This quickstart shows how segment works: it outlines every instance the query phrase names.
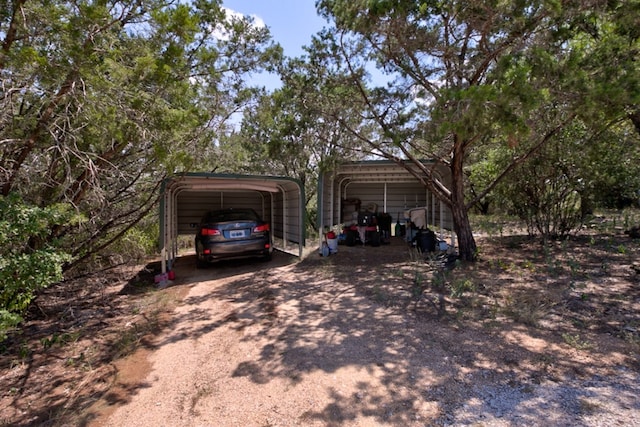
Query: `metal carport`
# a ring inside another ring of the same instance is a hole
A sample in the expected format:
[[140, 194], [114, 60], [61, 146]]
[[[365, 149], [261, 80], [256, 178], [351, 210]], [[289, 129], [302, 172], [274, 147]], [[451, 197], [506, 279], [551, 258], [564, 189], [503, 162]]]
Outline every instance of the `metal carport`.
[[160, 214], [160, 248], [163, 274], [171, 269], [178, 254], [178, 235], [195, 236], [196, 227], [205, 211], [230, 207], [243, 208], [253, 208], [266, 220], [270, 222], [274, 240], [274, 249], [302, 256], [305, 240], [305, 201], [304, 188], [298, 180], [285, 177], [203, 173], [186, 173], [165, 179], [161, 187]]
[[[403, 220], [406, 212], [412, 209], [424, 209], [427, 224], [435, 230], [439, 230], [443, 239], [445, 231], [450, 232], [452, 246], [455, 246], [455, 236], [452, 231], [453, 227], [452, 215], [448, 207], [434, 196], [406, 167], [412, 168], [414, 173], [420, 173], [416, 165], [402, 166], [388, 160], [367, 160], [369, 161], [346, 162], [340, 164], [333, 170], [320, 174], [318, 189], [318, 226], [319, 230], [344, 224], [350, 220], [349, 213], [345, 209], [345, 202], [356, 198], [363, 207], [374, 203], [381, 212], [391, 214], [394, 221]], [[451, 184], [449, 169], [432, 165], [441, 181], [447, 186]]]

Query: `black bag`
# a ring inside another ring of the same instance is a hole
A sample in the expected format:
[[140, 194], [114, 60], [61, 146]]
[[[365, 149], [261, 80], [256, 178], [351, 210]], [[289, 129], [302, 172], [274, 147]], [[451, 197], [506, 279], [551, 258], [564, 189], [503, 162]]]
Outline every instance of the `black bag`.
[[434, 252], [436, 249], [437, 239], [435, 233], [431, 230], [428, 229], [424, 230], [420, 230], [416, 236], [416, 246], [423, 252]]

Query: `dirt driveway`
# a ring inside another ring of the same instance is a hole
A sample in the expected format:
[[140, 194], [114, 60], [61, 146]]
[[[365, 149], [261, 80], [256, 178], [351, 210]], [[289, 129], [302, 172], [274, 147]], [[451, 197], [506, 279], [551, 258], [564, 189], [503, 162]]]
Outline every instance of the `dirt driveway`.
[[584, 346], [574, 345], [552, 328], [532, 327], [504, 319], [500, 326], [487, 322], [472, 322], [448, 311], [444, 321], [434, 305], [415, 296], [416, 273], [428, 275], [407, 262], [411, 255], [403, 242], [395, 241], [393, 247], [340, 247], [338, 253], [326, 259], [313, 254], [300, 264], [281, 254], [270, 264], [235, 263], [197, 271], [188, 257], [179, 262], [176, 285], [190, 288], [174, 315], [173, 326], [155, 342], [156, 349], [149, 357], [151, 368], [143, 380], [126, 386], [125, 403], [96, 425], [269, 426], [308, 425], [329, 426], [522, 425], [640, 425], [638, 366], [624, 341], [603, 333], [593, 342], [583, 333]]
[[640, 425], [638, 338], [640, 299], [639, 283], [629, 267], [640, 253], [637, 243], [625, 243], [626, 251], [594, 247], [580, 256], [584, 243], [578, 242], [569, 260], [566, 245], [550, 255], [521, 240], [482, 245], [489, 255], [481, 262], [435, 276], [431, 265], [420, 258], [398, 239], [383, 247], [339, 247], [338, 254], [323, 258], [314, 252], [301, 261], [279, 252], [270, 263], [235, 262], [197, 271], [192, 255], [182, 257], [176, 265], [176, 282], [159, 293], [175, 293], [179, 302], [162, 328], [132, 355], [109, 364], [112, 368], [93, 404], [57, 421], [21, 425], [170, 426], [429, 426], [433, 425], [536, 426]]

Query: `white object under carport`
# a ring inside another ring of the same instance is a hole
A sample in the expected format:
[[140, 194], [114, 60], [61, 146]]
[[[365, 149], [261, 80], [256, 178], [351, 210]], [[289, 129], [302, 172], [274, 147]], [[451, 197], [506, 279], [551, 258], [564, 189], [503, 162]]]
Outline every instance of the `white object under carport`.
[[161, 188], [160, 211], [160, 239], [161, 267], [163, 275], [170, 271], [178, 255], [178, 235], [195, 236], [196, 226], [204, 213], [210, 210], [234, 207], [239, 208], [252, 208], [270, 223], [274, 242], [274, 249], [302, 257], [305, 240], [305, 204], [304, 188], [298, 180], [283, 177], [201, 173], [187, 173], [169, 178], [164, 181]]

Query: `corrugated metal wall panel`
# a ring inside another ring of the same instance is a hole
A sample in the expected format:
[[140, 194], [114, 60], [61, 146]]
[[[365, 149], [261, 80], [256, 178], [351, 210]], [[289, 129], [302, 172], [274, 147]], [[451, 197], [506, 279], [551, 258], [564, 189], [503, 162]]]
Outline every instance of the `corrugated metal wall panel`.
[[[363, 210], [373, 204], [377, 207], [376, 211], [380, 213], [389, 213], [395, 220], [398, 216], [402, 219], [406, 210], [416, 207], [426, 206], [427, 202], [427, 191], [418, 181], [411, 183], [390, 183], [386, 184], [382, 183], [350, 183], [344, 191], [345, 199], [357, 199], [361, 202], [360, 206]], [[346, 221], [345, 208], [342, 211], [342, 221]]]
[[300, 193], [293, 190], [283, 190], [283, 192], [273, 194], [273, 211], [274, 215], [273, 220], [274, 234], [289, 242], [297, 243], [301, 242], [302, 238], [299, 231], [304, 228], [302, 223], [303, 217], [298, 210], [292, 209], [289, 207], [298, 206], [304, 206]]

